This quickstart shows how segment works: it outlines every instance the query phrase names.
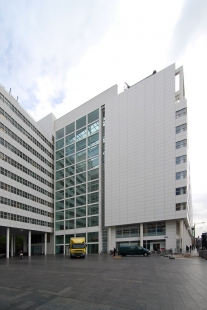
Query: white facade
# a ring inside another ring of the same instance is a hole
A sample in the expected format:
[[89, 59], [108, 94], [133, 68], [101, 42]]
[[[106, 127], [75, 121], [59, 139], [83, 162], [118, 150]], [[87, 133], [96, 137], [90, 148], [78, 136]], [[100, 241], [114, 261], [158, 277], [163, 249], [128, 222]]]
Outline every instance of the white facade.
[[[187, 114], [187, 102], [185, 98], [183, 68], [176, 69], [174, 64], [165, 69], [148, 77], [118, 94], [116, 85], [107, 90], [57, 120], [52, 113], [36, 123], [9, 93], [2, 87], [0, 88], [1, 122], [1, 176], [0, 227], [1, 235], [7, 235], [7, 254], [14, 251], [14, 235], [25, 235], [24, 244], [24, 251], [28, 250], [29, 254], [40, 246], [44, 253], [62, 253], [67, 254], [70, 237], [77, 236], [84, 236], [88, 245], [88, 254], [108, 251], [114, 247], [119, 247], [120, 243], [139, 244], [151, 249], [156, 248], [167, 249], [183, 248], [191, 244], [192, 210], [190, 178], [190, 167], [188, 155]], [[175, 81], [179, 77], [179, 88], [175, 90]], [[49, 234], [50, 243], [43, 242]], [[55, 218], [53, 231], [53, 215]]]
[[[1, 128], [0, 141], [1, 145], [0, 162], [1, 169], [0, 174], [1, 187], [0, 190], [0, 234], [3, 236], [7, 235], [7, 257], [14, 255], [16, 251], [15, 244], [15, 236], [24, 236], [23, 251], [31, 255], [37, 248], [45, 253], [53, 253], [54, 199], [53, 180], [54, 166], [54, 154], [52, 140], [52, 135], [47, 134], [27, 113], [4, 87], [0, 86], [0, 111], [1, 117], [0, 124]], [[44, 243], [47, 238], [48, 242]], [[41, 241], [41, 244], [36, 242]]]

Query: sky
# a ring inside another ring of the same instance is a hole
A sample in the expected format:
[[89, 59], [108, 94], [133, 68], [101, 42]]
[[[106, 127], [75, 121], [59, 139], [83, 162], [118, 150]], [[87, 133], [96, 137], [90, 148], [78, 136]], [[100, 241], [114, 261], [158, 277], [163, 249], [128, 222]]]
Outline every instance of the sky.
[[194, 223], [206, 222], [202, 224], [196, 224], [196, 236], [207, 230], [207, 145], [206, 141], [207, 125], [206, 117], [207, 113], [207, 1], [199, 0], [144, 0], [45, 0], [0, 0], [0, 82], [8, 91], [11, 87], [11, 93], [36, 121], [52, 112], [58, 118], [117, 83], [119, 93], [124, 91], [124, 81], [131, 85], [150, 75], [155, 70], [159, 71], [175, 62], [177, 68], [184, 66], [185, 91], [188, 102], [188, 124], [193, 206], [194, 212]]

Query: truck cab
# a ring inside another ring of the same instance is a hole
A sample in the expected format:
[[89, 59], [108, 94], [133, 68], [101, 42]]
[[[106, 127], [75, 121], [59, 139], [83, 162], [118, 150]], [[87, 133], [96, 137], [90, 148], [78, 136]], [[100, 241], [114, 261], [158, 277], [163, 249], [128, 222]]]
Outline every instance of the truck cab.
[[86, 252], [86, 246], [87, 246], [85, 242], [85, 238], [81, 237], [83, 238], [71, 238], [70, 241], [70, 258], [78, 257], [82, 258], [85, 258]]

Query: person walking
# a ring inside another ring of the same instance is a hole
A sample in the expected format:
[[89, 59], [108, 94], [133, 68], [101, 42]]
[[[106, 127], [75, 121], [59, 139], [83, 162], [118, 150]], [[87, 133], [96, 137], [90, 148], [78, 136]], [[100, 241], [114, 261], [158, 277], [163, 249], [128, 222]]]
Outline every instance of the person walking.
[[190, 252], [191, 254], [192, 247], [190, 244]]
[[115, 257], [116, 254], [116, 249], [115, 247], [113, 253]]
[[19, 253], [20, 254], [20, 258], [23, 258], [23, 251], [21, 249]]

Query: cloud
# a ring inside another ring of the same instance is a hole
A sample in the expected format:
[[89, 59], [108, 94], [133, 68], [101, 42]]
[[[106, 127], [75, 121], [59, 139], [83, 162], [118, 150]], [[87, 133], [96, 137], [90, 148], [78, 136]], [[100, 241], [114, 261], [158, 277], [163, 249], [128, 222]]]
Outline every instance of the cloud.
[[21, 103], [27, 110], [32, 111], [39, 103], [48, 107], [56, 105], [63, 99], [66, 88], [70, 86], [65, 84], [66, 77], [69, 71], [77, 65], [86, 51], [102, 39], [113, 19], [113, 14], [116, 8], [117, 4], [116, 0], [110, 2], [89, 0], [85, 1], [52, 0], [46, 1], [16, 1], [12, 0], [7, 2], [0, 0], [0, 54], [1, 72], [0, 81], [7, 89], [12, 88], [12, 93], [15, 97], [18, 96]]
[[196, 1], [192, 0], [186, 0], [184, 4], [174, 30], [171, 41], [171, 47], [169, 51], [169, 57], [172, 61], [179, 58], [185, 53], [187, 48], [189, 44], [193, 44], [197, 40], [201, 33], [205, 34], [207, 38], [207, 1], [199, 0]]

